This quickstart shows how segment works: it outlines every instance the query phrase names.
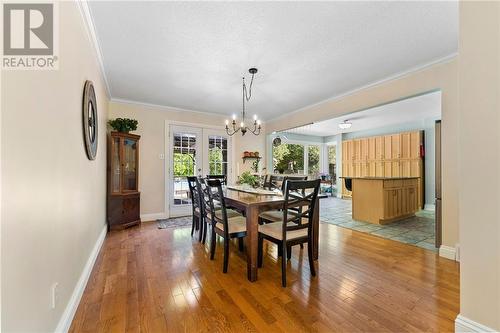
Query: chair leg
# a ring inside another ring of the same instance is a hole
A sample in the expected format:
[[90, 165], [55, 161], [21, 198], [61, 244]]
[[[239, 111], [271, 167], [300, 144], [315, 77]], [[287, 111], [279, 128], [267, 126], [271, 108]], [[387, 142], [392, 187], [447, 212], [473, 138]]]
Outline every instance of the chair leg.
[[291, 259], [292, 251], [291, 245], [287, 245], [287, 259], [289, 260]]
[[286, 247], [283, 243], [281, 246], [282, 250], [281, 260], [282, 266], [282, 287], [286, 287], [286, 270], [287, 260], [285, 259], [287, 256], [287, 245]]
[[203, 217], [202, 216], [203, 232], [202, 243], [205, 244], [206, 240], [207, 231], [208, 227], [208, 224], [205, 218]]
[[203, 222], [201, 218], [202, 217], [198, 217], [199, 231], [199, 242], [201, 242], [203, 237], [203, 228], [204, 230]]
[[263, 238], [259, 233], [258, 240], [258, 268], [262, 268], [263, 264]]
[[308, 241], [308, 255], [309, 263], [311, 274], [312, 276], [316, 276], [316, 274], [313, 257], [313, 250], [312, 241]]
[[223, 269], [223, 273], [227, 273], [228, 268], [229, 250], [229, 239], [224, 238], [224, 252]]
[[196, 217], [193, 213], [192, 219], [192, 223], [191, 236], [193, 236], [195, 228], [196, 221], [195, 219]]
[[243, 252], [244, 248], [243, 238], [241, 237], [239, 238], [238, 239], [238, 243], [239, 251], [242, 252]]
[[212, 228], [210, 244], [210, 260], [213, 260], [214, 258], [215, 252], [216, 238], [216, 234], [214, 228]]
[[278, 257], [281, 257], [282, 253], [282, 244], [280, 244], [282, 243], [278, 244]]

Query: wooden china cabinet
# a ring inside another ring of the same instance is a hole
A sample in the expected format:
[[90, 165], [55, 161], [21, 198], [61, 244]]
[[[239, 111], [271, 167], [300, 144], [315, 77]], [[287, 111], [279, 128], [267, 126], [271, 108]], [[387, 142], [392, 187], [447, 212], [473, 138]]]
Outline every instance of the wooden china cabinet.
[[140, 136], [127, 133], [115, 132], [111, 132], [108, 137], [107, 179], [107, 214], [108, 230], [122, 229], [133, 225], [140, 224], [140, 193], [138, 189], [139, 142]]

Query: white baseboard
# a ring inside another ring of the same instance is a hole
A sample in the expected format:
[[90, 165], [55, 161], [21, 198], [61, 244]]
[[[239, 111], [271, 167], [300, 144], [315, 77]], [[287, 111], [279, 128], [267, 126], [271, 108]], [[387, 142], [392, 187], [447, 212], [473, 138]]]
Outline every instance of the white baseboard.
[[105, 224], [104, 227], [99, 235], [97, 240], [83, 269], [82, 273], [74, 289], [70, 299], [59, 321], [55, 331], [57, 333], [63, 333], [68, 332], [84, 291], [89, 278], [98, 255], [107, 233], [107, 224]]
[[424, 206], [424, 210], [431, 211], [435, 211], [435, 205], [433, 204], [425, 204]]
[[441, 245], [439, 249], [439, 255], [442, 257], [453, 260], [458, 261], [456, 248], [444, 245]]
[[458, 333], [482, 332], [498, 332], [498, 331], [481, 324], [474, 321], [465, 317], [460, 314], [459, 314], [455, 320], [455, 332]]
[[143, 214], [140, 215], [140, 217], [142, 222], [152, 221], [156, 221], [158, 219], [164, 219], [169, 217], [164, 212], [162, 213]]

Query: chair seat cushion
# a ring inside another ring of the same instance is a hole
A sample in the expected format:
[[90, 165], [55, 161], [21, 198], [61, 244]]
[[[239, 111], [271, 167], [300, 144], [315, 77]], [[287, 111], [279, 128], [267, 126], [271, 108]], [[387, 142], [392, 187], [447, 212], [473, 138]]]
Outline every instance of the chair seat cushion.
[[[259, 214], [260, 215], [258, 216], [264, 220], [274, 222], [281, 222], [283, 219], [283, 211], [280, 211], [274, 210], [272, 211], [266, 211]], [[292, 220], [296, 217], [297, 217], [298, 213], [293, 211], [289, 211], [287, 215], [287, 217], [288, 221]], [[303, 224], [307, 224], [309, 220], [305, 217], [302, 217], [301, 222]], [[297, 224], [298, 221], [293, 221]]]
[[[238, 212], [238, 211], [230, 209], [226, 209], [226, 214], [228, 219], [235, 217], [243, 216]], [[222, 211], [219, 207], [219, 209], [217, 209], [215, 213], [217, 217], [218, 218], [222, 219]]]
[[[229, 234], [244, 232], [246, 232], [246, 218], [240, 215], [240, 216], [235, 217], [231, 218], [228, 219], [228, 223], [229, 231], [228, 229]], [[221, 230], [224, 231], [224, 224], [222, 223], [217, 223], [215, 227]]]
[[[263, 219], [268, 221], [275, 222], [282, 221], [283, 219], [283, 211], [273, 210], [269, 210], [271, 211], [265, 211], [259, 214], [259, 217]], [[292, 211], [288, 211], [287, 216], [289, 219], [294, 217], [297, 216], [297, 213]]]
[[[282, 222], [273, 222], [275, 223], [270, 223], [262, 225], [259, 225], [259, 232], [275, 239], [282, 240]], [[308, 233], [308, 228], [296, 230], [287, 231], [286, 238], [288, 240], [296, 239], [297, 238], [306, 237]], [[296, 224], [292, 222], [288, 222], [288, 226], [296, 226]]]

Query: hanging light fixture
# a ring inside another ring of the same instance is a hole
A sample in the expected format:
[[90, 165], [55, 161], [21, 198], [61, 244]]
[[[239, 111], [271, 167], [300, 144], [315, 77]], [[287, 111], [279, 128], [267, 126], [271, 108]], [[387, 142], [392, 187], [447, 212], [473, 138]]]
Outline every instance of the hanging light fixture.
[[229, 122], [230, 121], [226, 120], [225, 127], [227, 134], [231, 136], [240, 131], [241, 131], [242, 137], [248, 131], [255, 135], [259, 135], [261, 130], [261, 121], [257, 119], [257, 115], [254, 115], [253, 122], [253, 128], [247, 127], [245, 124], [245, 102], [249, 101], [251, 97], [254, 75], [258, 72], [257, 68], [250, 68], [249, 72], [251, 75], [251, 80], [250, 85], [248, 91], [245, 81], [245, 77], [242, 78], [242, 93], [243, 97], [242, 102], [242, 118], [239, 127], [237, 125], [236, 115], [233, 115], [231, 126], [232, 128], [229, 127]]
[[347, 120], [342, 121], [344, 122], [338, 124], [339, 128], [342, 129], [347, 129], [351, 128], [352, 124], [352, 123]]

